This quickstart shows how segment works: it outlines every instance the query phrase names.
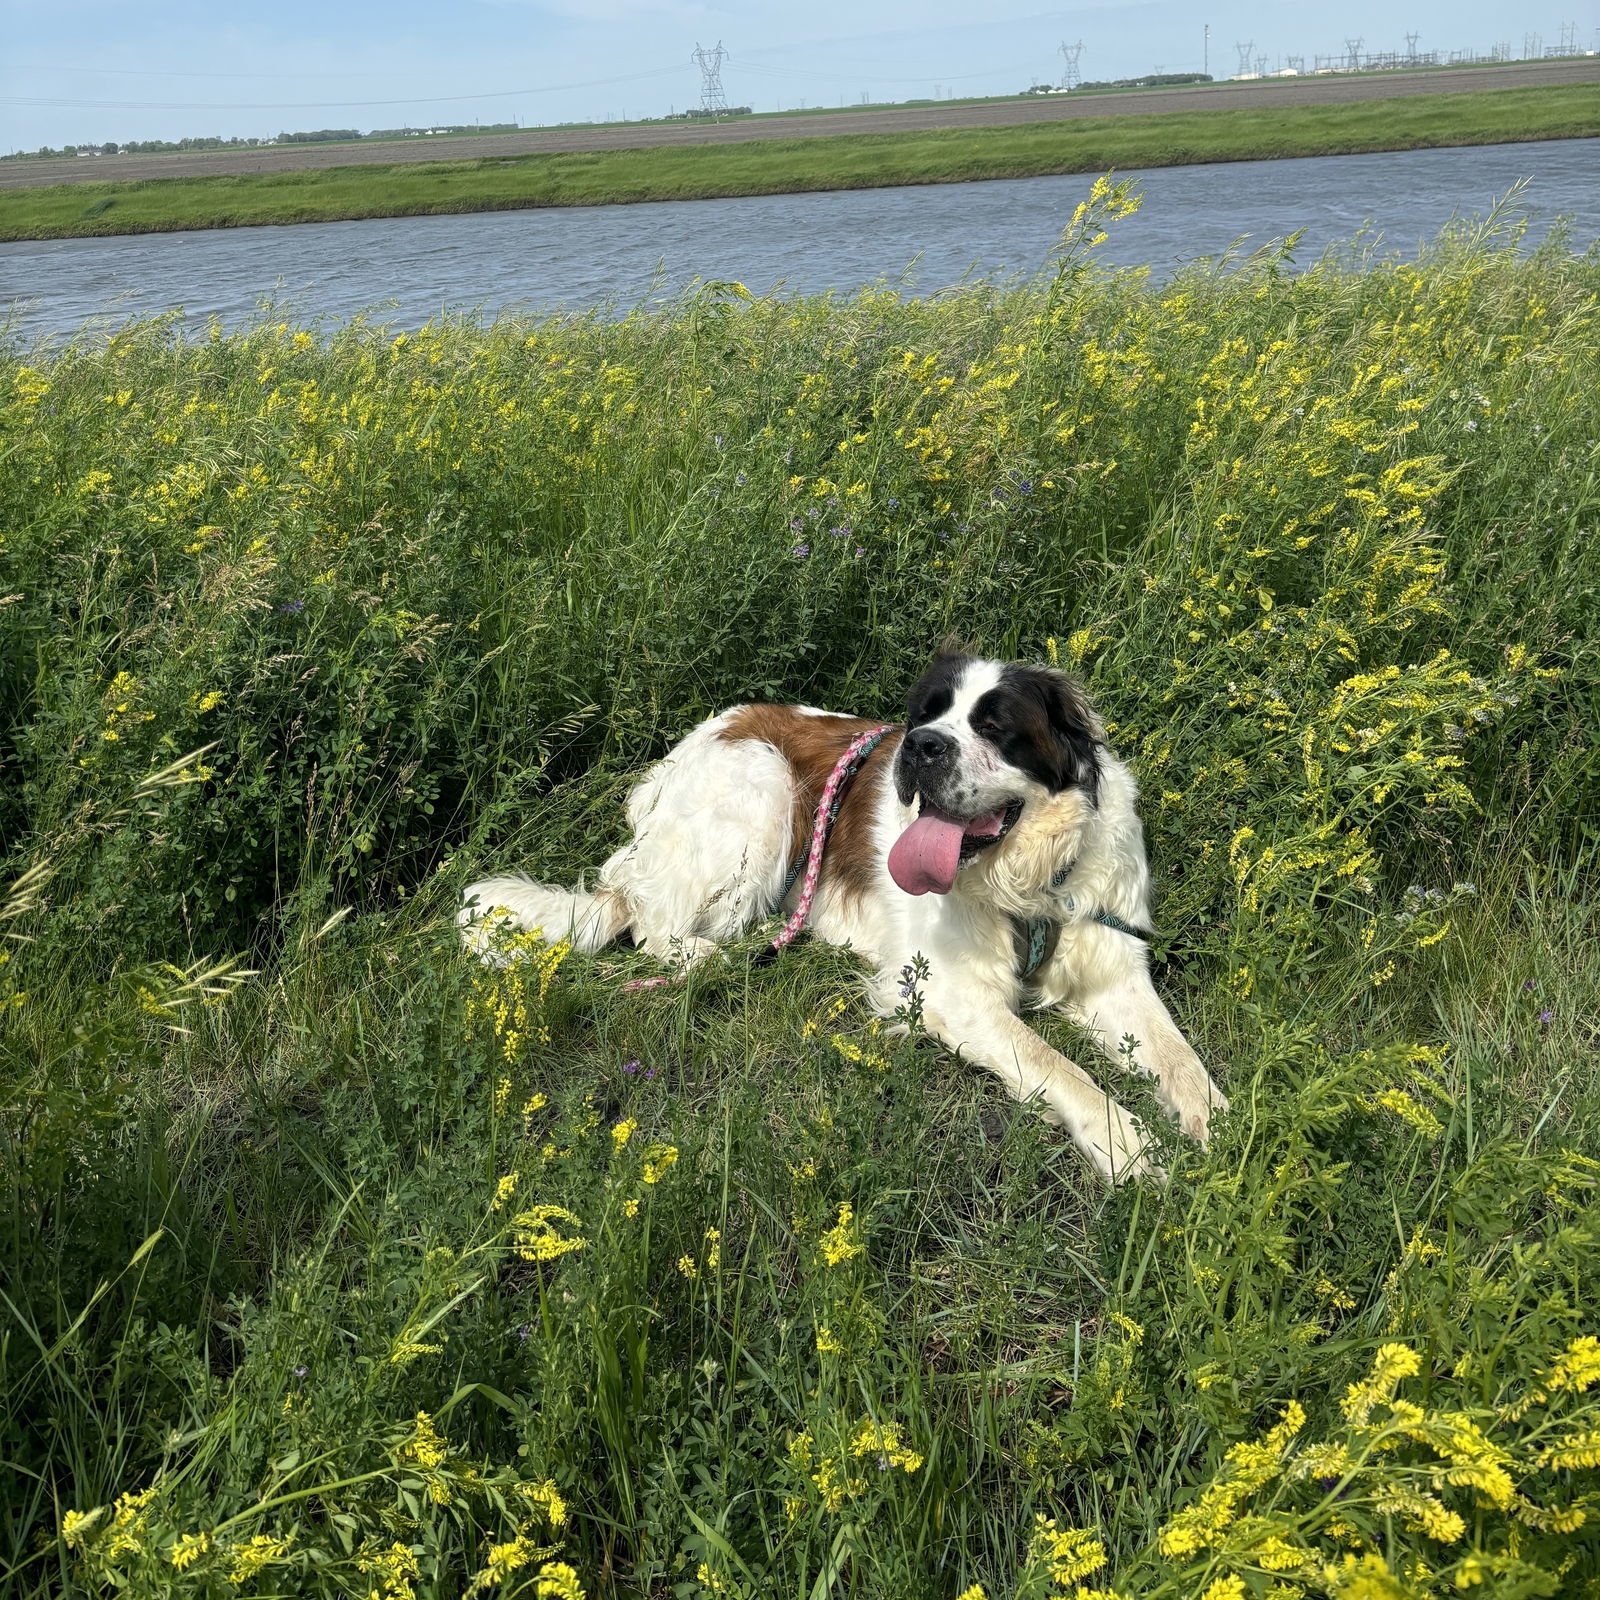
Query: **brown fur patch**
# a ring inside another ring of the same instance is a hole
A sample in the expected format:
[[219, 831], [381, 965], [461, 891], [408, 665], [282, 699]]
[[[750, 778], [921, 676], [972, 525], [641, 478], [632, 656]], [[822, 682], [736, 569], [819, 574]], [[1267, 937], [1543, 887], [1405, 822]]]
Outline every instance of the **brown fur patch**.
[[[719, 737], [727, 743], [758, 739], [782, 753], [795, 777], [796, 791], [791, 820], [790, 867], [808, 850], [814, 817], [829, 775], [854, 738], [882, 724], [854, 717], [811, 715], [789, 705], [750, 705], [737, 711]], [[903, 731], [896, 726], [874, 749], [849, 783], [824, 855], [821, 882], [856, 896], [868, 891], [873, 883], [876, 864], [872, 826], [879, 791], [892, 763]]]

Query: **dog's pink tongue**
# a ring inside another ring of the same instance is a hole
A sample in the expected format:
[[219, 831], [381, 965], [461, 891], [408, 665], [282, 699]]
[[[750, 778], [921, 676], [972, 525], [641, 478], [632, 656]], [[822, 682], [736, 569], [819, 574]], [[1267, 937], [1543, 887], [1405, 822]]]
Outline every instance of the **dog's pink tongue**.
[[891, 877], [904, 892], [918, 896], [928, 893], [947, 894], [952, 887], [959, 867], [963, 835], [968, 832], [984, 838], [998, 832], [1004, 817], [1003, 810], [982, 816], [965, 825], [924, 804], [922, 814], [903, 832], [890, 851], [887, 863]]

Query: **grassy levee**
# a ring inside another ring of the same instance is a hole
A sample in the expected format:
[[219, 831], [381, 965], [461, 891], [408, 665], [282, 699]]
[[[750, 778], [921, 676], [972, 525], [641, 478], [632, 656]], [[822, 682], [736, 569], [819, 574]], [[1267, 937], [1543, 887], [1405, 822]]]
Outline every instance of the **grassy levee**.
[[1600, 86], [1578, 85], [1305, 107], [1113, 116], [1027, 126], [762, 141], [708, 147], [668, 146], [607, 152], [344, 167], [243, 176], [73, 184], [7, 192], [0, 199], [0, 240], [56, 238], [331, 220], [884, 187], [1216, 162], [1600, 136]]
[[[1600, 1578], [1591, 1518], [1600, 1480], [1600, 1093], [1594, 819], [1599, 813], [1600, 264], [1553, 241], [1528, 254], [1510, 217], [1450, 232], [1410, 265], [1337, 254], [1294, 274], [1272, 252], [1150, 283], [1092, 267], [1087, 244], [1120, 204], [1102, 191], [1048, 278], [941, 295], [752, 300], [723, 284], [633, 317], [299, 328], [276, 319], [197, 337], [159, 319], [0, 361], [0, 1056], [6, 1225], [0, 1252], [0, 1564], [11, 1596], [857, 1596], [887, 1599], [1582, 1594]], [[570, 882], [618, 841], [627, 778], [713, 707], [774, 696], [891, 717], [934, 640], [951, 628], [1000, 654], [1059, 661], [1086, 681], [1139, 780], [1160, 894], [1157, 982], [1233, 1100], [1207, 1153], [1180, 1144], [1136, 1071], [1100, 1064], [1070, 1018], [1035, 1019], [1144, 1117], [1162, 1144], [1168, 1186], [1106, 1192], [1038, 1113], [919, 1033], [879, 1029], [863, 1010], [850, 954], [810, 944], [758, 969], [759, 932], [674, 987], [628, 993], [621, 980], [658, 971], [639, 951], [528, 954], [499, 971], [464, 959], [450, 919], [469, 875], [511, 866]]]

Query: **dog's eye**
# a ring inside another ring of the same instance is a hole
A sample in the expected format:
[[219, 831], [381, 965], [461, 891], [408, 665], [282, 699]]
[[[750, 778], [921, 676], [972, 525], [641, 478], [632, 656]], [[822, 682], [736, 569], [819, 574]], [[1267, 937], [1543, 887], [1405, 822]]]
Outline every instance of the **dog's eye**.
[[997, 741], [1001, 734], [1001, 730], [999, 725], [995, 720], [984, 718], [972, 724], [974, 732], [983, 738], [993, 741]]

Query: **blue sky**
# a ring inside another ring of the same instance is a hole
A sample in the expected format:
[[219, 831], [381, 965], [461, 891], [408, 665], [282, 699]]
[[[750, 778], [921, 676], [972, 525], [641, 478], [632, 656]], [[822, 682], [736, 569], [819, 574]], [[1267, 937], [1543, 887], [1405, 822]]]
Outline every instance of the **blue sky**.
[[696, 42], [727, 46], [724, 84], [730, 103], [767, 109], [944, 94], [993, 94], [1060, 78], [1059, 41], [1082, 39], [1085, 78], [1201, 69], [1203, 23], [1211, 23], [1211, 71], [1219, 77], [1236, 71], [1235, 41], [1252, 40], [1268, 59], [1341, 51], [1346, 37], [1364, 36], [1367, 50], [1404, 49], [1407, 30], [1420, 33], [1419, 49], [1488, 49], [1504, 40], [1519, 56], [1528, 30], [1556, 44], [1563, 21], [1577, 21], [1581, 45], [1595, 46], [1592, 0], [1554, 0], [1558, 10], [1473, 0], [1345, 0], [1338, 6], [1127, 0], [1051, 12], [1025, 0], [813, 0], [808, 4], [716, 4], [706, 0], [328, 0], [145, 0], [5, 0], [6, 36], [0, 63], [0, 149], [215, 133], [269, 136], [283, 130], [521, 119], [526, 124], [657, 115], [698, 102], [699, 78], [688, 57]]

